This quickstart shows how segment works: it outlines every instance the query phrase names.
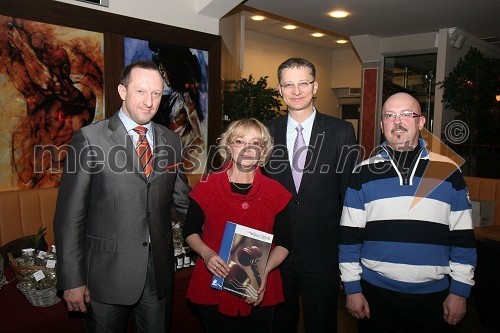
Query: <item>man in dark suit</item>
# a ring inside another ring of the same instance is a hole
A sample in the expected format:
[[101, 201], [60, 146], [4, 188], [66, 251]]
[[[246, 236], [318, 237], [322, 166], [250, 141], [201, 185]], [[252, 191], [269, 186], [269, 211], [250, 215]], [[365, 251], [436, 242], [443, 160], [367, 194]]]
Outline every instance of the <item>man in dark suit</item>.
[[64, 291], [64, 298], [70, 311], [87, 312], [85, 319], [86, 332], [125, 332], [129, 314], [139, 332], [168, 332], [170, 323], [174, 267], [173, 246], [171, 222], [171, 205], [185, 215], [189, 202], [187, 180], [181, 169], [181, 138], [166, 128], [151, 121], [159, 106], [163, 88], [163, 79], [154, 62], [140, 61], [129, 65], [122, 71], [118, 92], [123, 101], [121, 110], [108, 119], [84, 127], [73, 135], [59, 192], [54, 222], [54, 228], [58, 259], [57, 268], [57, 288]]
[[306, 332], [337, 332], [337, 308], [339, 284], [337, 240], [342, 205], [348, 177], [354, 166], [356, 158], [356, 142], [352, 125], [345, 121], [319, 113], [313, 106], [313, 96], [319, 87], [316, 78], [315, 66], [304, 58], [290, 58], [281, 64], [278, 69], [279, 91], [288, 107], [288, 114], [269, 121], [267, 125], [274, 140], [275, 148], [266, 168], [267, 175], [283, 184], [294, 195], [288, 206], [290, 215], [294, 244], [293, 249], [281, 268], [285, 302], [277, 308], [274, 326], [274, 332], [296, 332], [300, 311], [299, 301], [301, 298]]

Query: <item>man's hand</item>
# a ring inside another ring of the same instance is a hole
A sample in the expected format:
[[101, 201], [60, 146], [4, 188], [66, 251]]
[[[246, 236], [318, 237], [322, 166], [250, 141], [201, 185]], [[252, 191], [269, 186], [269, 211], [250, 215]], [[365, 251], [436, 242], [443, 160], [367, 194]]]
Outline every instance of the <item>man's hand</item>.
[[72, 289], [66, 290], [64, 292], [63, 297], [67, 305], [69, 311], [77, 311], [87, 313], [87, 308], [86, 304], [90, 303], [90, 294], [88, 290], [85, 285], [80, 287]]
[[450, 293], [445, 300], [443, 304], [444, 319], [447, 323], [451, 325], [455, 325], [459, 323], [465, 315], [466, 311], [466, 298]]
[[367, 301], [362, 293], [357, 293], [355, 294], [351, 294], [346, 296], [346, 307], [350, 314], [357, 319], [370, 318], [370, 311], [369, 306]]

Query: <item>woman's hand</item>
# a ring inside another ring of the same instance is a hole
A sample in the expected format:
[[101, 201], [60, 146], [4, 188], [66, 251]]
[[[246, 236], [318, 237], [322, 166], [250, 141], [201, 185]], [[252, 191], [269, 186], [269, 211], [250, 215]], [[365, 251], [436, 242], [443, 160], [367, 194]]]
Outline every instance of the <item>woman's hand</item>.
[[203, 253], [202, 257], [207, 268], [210, 273], [220, 278], [222, 277], [226, 277], [229, 271], [229, 268], [224, 260], [214, 251], [211, 249]]
[[253, 304], [254, 307], [259, 305], [263, 300], [265, 294], [267, 282], [267, 273], [262, 279], [260, 287], [258, 291], [258, 295], [257, 300], [246, 299], [246, 303], [249, 304]]

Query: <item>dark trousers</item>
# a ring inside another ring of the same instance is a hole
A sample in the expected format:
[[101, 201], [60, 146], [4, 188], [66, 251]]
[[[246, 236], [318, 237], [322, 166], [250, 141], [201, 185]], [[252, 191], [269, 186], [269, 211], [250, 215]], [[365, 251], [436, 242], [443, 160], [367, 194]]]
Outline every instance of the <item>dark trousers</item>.
[[130, 305], [119, 305], [102, 303], [91, 300], [84, 323], [85, 333], [126, 332], [129, 318], [130, 317], [135, 327], [135, 332], [140, 333], [163, 333], [170, 332], [171, 315], [172, 305], [172, 293], [161, 299], [157, 298], [152, 255], [150, 251], [148, 261], [148, 269], [145, 286], [141, 298], [136, 304]]
[[396, 292], [375, 286], [361, 279], [363, 293], [368, 302], [371, 314], [371, 319], [358, 320], [358, 332], [365, 333], [400, 333], [437, 333], [452, 332], [452, 327], [445, 322], [443, 316], [443, 303], [448, 294], [448, 290], [427, 294], [408, 294]]
[[249, 316], [241, 317], [232, 317], [221, 314], [218, 310], [217, 306], [207, 305], [197, 305], [202, 322], [206, 333], [270, 333], [272, 330], [272, 324], [275, 311], [275, 307], [271, 306], [263, 307], [255, 307]]
[[297, 257], [294, 257], [290, 267], [280, 269], [282, 279], [285, 302], [277, 306], [273, 328], [273, 332], [280, 333], [296, 333], [297, 329], [300, 312], [300, 299], [302, 302], [305, 330], [312, 333], [319, 332], [337, 332], [337, 310], [339, 286], [339, 275], [337, 270], [327, 271], [316, 273], [309, 273], [304, 270]]

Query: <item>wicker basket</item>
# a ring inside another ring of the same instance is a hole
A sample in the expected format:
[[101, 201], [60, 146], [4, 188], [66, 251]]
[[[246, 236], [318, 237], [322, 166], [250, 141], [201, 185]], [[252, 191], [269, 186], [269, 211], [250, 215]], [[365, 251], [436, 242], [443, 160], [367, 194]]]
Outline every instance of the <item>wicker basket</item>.
[[62, 300], [57, 296], [57, 290], [54, 286], [47, 289], [41, 290], [29, 290], [25, 288], [21, 285], [17, 283], [17, 287], [24, 295], [31, 304], [38, 307], [45, 307], [53, 305], [58, 303]]
[[[58, 303], [62, 300], [57, 296], [57, 290], [54, 286], [46, 289], [39, 290], [33, 289], [29, 289], [24, 286], [18, 282], [17, 287], [23, 294], [32, 305], [40, 307], [45, 307], [53, 305]], [[37, 266], [19, 266], [16, 260], [11, 253], [8, 253], [9, 262], [11, 267], [15, 274], [18, 281], [19, 282], [26, 278], [30, 275], [40, 270], [46, 269], [45, 267]]]
[[20, 266], [18, 265], [16, 260], [10, 252], [7, 254], [9, 259], [9, 263], [16, 276], [17, 280], [20, 281], [25, 277], [38, 271], [44, 268], [45, 267], [39, 266]]

